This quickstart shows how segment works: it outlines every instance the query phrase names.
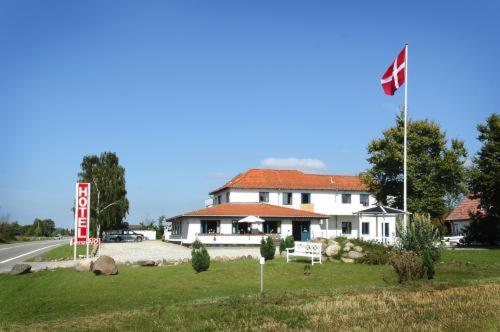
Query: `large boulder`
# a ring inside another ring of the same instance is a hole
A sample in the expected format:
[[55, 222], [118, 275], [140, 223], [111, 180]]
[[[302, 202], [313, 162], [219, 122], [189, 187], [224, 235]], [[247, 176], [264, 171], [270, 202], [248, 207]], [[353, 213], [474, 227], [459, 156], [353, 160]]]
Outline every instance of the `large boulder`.
[[327, 257], [331, 257], [336, 255], [338, 254], [340, 250], [340, 246], [337, 244], [331, 244], [326, 248], [325, 253]]
[[19, 275], [23, 274], [28, 273], [31, 271], [31, 265], [27, 264], [15, 264], [12, 268], [10, 272], [11, 275]]
[[98, 258], [93, 265], [93, 267], [92, 271], [97, 275], [103, 274], [104, 275], [114, 275], [118, 273], [118, 270], [115, 261], [112, 257], [104, 255]]
[[155, 266], [156, 264], [156, 262], [152, 260], [140, 260], [135, 263], [135, 264], [141, 266]]
[[350, 258], [341, 257], [341, 261], [345, 263], [354, 263], [354, 260]]
[[354, 246], [353, 249], [354, 251], [359, 252], [363, 252], [363, 248], [360, 246]]
[[79, 260], [77, 263], [75, 268], [77, 272], [91, 272], [93, 267], [93, 263], [92, 259], [88, 258], [88, 259]]
[[350, 251], [353, 247], [354, 245], [350, 242], [346, 242], [344, 245], [343, 251], [346, 252]]
[[364, 255], [362, 253], [355, 251], [350, 251], [344, 256], [351, 259], [358, 259], [363, 257]]

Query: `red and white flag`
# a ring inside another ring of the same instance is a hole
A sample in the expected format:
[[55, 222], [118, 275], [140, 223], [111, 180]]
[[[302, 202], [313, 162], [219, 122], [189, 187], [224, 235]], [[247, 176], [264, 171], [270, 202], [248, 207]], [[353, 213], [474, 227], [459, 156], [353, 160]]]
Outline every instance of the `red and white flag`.
[[386, 95], [393, 95], [398, 88], [405, 83], [405, 78], [406, 56], [406, 46], [400, 53], [384, 74], [381, 79], [382, 87]]

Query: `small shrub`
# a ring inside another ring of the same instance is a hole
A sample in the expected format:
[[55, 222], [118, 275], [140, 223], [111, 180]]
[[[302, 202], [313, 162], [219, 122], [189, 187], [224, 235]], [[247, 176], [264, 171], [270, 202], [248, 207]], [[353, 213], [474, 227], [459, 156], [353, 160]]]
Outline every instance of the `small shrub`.
[[309, 276], [311, 273], [311, 264], [306, 264], [304, 267], [304, 275]]
[[261, 256], [265, 258], [265, 260], [271, 260], [274, 258], [276, 249], [273, 241], [271, 237], [269, 235], [265, 240], [264, 238], [261, 240], [260, 251]]
[[293, 236], [290, 235], [285, 238], [285, 248], [293, 248], [294, 246], [294, 240]]
[[376, 265], [384, 265], [388, 263], [388, 254], [392, 248], [392, 247], [381, 243], [376, 241], [367, 241], [359, 239], [352, 239], [351, 241], [354, 245], [363, 247], [364, 256], [356, 261], [359, 263], [369, 264]]
[[191, 253], [192, 257], [192, 265], [194, 270], [199, 273], [200, 272], [208, 270], [208, 269], [210, 265], [210, 257], [206, 248], [202, 245], [200, 241], [196, 240], [193, 244], [193, 248]]
[[422, 258], [414, 252], [408, 251], [399, 251], [395, 250], [388, 253], [388, 260], [390, 264], [394, 269], [398, 277], [400, 283], [408, 281], [416, 280], [422, 278], [424, 274]]
[[286, 247], [285, 240], [284, 238], [281, 238], [280, 243], [279, 250], [280, 254], [285, 251], [286, 251]]
[[396, 244], [396, 249], [400, 252], [412, 252], [420, 257], [422, 265], [421, 269], [427, 276], [428, 279], [432, 279], [435, 273], [434, 264], [439, 260], [442, 250], [441, 239], [438, 231], [431, 221], [430, 218], [422, 215], [416, 215], [414, 221], [407, 225], [406, 229], [399, 223], [396, 231], [397, 233], [398, 240]]

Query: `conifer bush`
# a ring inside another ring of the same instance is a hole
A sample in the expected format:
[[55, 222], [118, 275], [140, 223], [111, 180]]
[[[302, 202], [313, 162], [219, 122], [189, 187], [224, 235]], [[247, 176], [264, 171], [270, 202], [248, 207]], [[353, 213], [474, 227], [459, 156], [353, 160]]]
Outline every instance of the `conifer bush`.
[[207, 250], [206, 249], [200, 241], [196, 240], [197, 241], [193, 242], [191, 256], [192, 254], [192, 265], [194, 270], [199, 273], [208, 270], [208, 269], [210, 265], [210, 257]]
[[276, 248], [272, 239], [269, 235], [265, 240], [264, 237], [261, 241], [260, 248], [260, 252], [261, 256], [265, 258], [265, 260], [271, 260], [274, 258], [275, 254]]

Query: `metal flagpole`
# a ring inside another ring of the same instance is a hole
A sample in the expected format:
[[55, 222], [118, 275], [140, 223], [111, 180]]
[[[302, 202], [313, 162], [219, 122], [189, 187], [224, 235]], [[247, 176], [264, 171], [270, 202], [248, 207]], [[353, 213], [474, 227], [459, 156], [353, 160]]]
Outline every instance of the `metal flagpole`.
[[407, 122], [408, 102], [407, 97], [408, 99], [408, 45], [406, 42], [405, 47], [405, 80], [404, 85], [405, 83], [404, 107], [404, 168], [404, 185], [403, 200], [404, 208], [403, 225], [406, 230], [407, 224]]

